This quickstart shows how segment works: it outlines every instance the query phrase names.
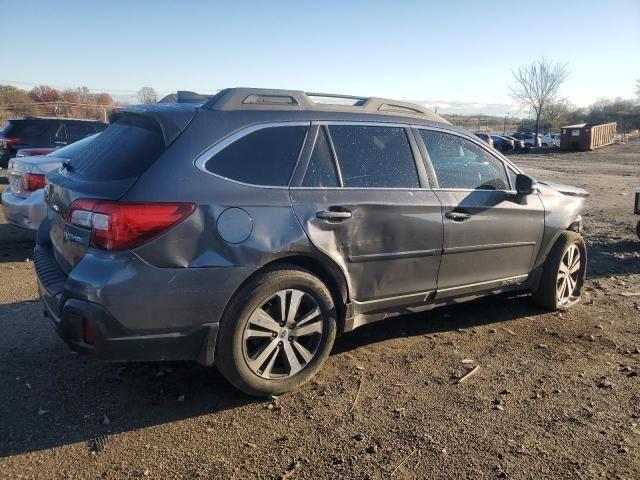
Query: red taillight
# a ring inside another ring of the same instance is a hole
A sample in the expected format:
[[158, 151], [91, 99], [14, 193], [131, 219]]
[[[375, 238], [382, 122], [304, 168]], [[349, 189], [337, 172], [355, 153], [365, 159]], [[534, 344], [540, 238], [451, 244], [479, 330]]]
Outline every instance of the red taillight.
[[10, 145], [18, 143], [22, 140], [21, 137], [6, 137], [2, 139], [5, 145]]
[[92, 229], [92, 246], [108, 250], [122, 250], [136, 248], [171, 228], [191, 215], [195, 209], [195, 205], [191, 203], [123, 203], [94, 200], [81, 199], [75, 201], [69, 209], [67, 221], [75, 225]]
[[32, 192], [41, 189], [45, 188], [45, 175], [39, 174], [28, 173], [23, 176], [22, 182], [23, 190], [26, 192]]

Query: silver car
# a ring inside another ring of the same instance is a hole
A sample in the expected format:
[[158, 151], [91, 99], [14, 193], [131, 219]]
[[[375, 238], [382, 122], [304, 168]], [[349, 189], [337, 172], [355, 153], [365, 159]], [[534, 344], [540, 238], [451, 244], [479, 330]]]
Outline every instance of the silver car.
[[65, 160], [71, 160], [89, 143], [99, 134], [94, 134], [68, 146], [52, 152], [47, 155], [22, 157], [11, 159], [8, 164], [9, 178], [9, 186], [2, 194], [2, 205], [7, 221], [19, 227], [31, 230], [37, 230], [47, 211], [44, 196], [45, 174], [60, 167]]

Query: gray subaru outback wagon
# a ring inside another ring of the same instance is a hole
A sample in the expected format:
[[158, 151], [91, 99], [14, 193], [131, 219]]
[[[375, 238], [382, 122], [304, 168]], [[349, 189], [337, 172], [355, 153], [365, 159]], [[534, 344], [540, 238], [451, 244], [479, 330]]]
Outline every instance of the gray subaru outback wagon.
[[288, 391], [312, 377], [328, 356], [337, 334], [377, 320], [502, 292], [529, 291], [540, 306], [565, 310], [578, 300], [585, 275], [586, 253], [580, 230], [585, 190], [536, 181], [478, 138], [418, 105], [376, 98], [337, 97], [296, 91], [232, 88], [197, 103], [178, 103], [124, 108], [113, 113], [110, 126], [75, 159], [49, 175], [45, 193], [49, 213], [39, 229], [34, 258], [44, 310], [70, 348], [110, 360], [193, 360], [217, 367], [232, 384], [251, 395], [267, 395]]

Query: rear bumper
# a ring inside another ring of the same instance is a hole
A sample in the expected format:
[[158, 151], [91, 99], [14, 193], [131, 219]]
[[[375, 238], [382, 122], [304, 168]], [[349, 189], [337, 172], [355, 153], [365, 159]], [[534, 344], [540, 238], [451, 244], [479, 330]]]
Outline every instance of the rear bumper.
[[[123, 258], [87, 253], [82, 261], [67, 276], [59, 267], [50, 244], [37, 244], [34, 254], [34, 261], [42, 303], [57, 332], [72, 350], [87, 353], [108, 361], [139, 361], [194, 360], [205, 365], [212, 365], [220, 317], [232, 292], [246, 275], [242, 268], [209, 268], [187, 269], [158, 268], [150, 266], [131, 254]], [[87, 331], [93, 339], [89, 342], [85, 341]]]
[[[218, 328], [218, 324], [207, 324], [198, 326], [186, 331], [144, 335], [127, 334], [118, 323], [99, 305], [79, 299], [66, 299], [59, 316], [55, 314], [50, 302], [44, 300], [48, 293], [43, 285], [38, 283], [45, 310], [45, 315], [50, 318], [53, 325], [59, 335], [73, 351], [91, 354], [105, 361], [150, 361], [195, 360], [208, 365], [213, 364], [213, 355]], [[85, 341], [85, 334], [87, 330], [91, 332], [92, 340], [90, 344]]]
[[31, 230], [36, 231], [46, 215], [46, 205], [44, 201], [44, 188], [31, 193], [27, 198], [16, 197], [9, 186], [2, 193], [2, 205], [4, 214], [8, 222], [19, 227]]

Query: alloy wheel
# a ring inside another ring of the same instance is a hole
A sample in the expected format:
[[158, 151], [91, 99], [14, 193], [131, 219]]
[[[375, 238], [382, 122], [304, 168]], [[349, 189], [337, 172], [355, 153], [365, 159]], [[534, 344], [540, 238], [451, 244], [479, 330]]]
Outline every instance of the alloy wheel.
[[267, 379], [278, 379], [290, 377], [298, 373], [310, 363], [317, 353], [322, 338], [324, 327], [323, 314], [316, 300], [308, 293], [295, 289], [279, 290], [252, 312], [243, 331], [242, 340], [243, 354], [248, 367], [254, 374]]
[[578, 280], [581, 268], [581, 256], [579, 248], [575, 244], [571, 244], [565, 252], [561, 260], [558, 272], [556, 284], [556, 292], [557, 300], [560, 305], [567, 305], [574, 302], [577, 298], [575, 294], [578, 286]]

